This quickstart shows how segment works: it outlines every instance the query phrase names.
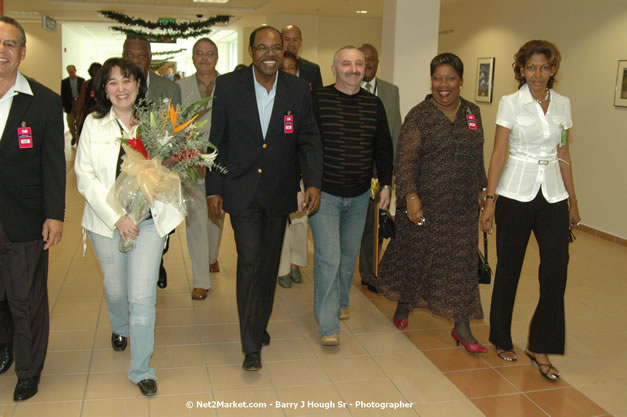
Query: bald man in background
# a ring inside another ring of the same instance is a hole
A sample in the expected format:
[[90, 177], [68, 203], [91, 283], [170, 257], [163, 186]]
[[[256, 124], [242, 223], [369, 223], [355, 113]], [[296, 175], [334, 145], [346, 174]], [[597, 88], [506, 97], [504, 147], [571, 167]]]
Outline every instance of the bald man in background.
[[295, 25], [288, 25], [282, 29], [281, 34], [284, 45], [284, 50], [292, 53], [297, 57], [299, 65], [299, 69], [296, 75], [300, 78], [304, 79], [309, 82], [312, 91], [323, 87], [322, 79], [319, 65], [309, 61], [299, 56], [299, 51], [302, 44], [302, 34], [300, 28]]

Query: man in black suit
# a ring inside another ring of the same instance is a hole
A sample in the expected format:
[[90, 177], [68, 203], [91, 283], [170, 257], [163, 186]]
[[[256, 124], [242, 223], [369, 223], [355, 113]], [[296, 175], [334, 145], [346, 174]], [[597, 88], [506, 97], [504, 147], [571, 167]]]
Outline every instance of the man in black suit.
[[76, 67], [73, 65], [69, 65], [65, 68], [70, 76], [62, 80], [61, 87], [61, 92], [63, 103], [63, 107], [67, 115], [67, 120], [69, 129], [72, 136], [72, 145], [75, 145], [78, 135], [77, 105], [80, 94], [81, 87], [84, 80], [82, 77], [78, 77], [76, 73]]
[[323, 84], [319, 65], [309, 61], [299, 56], [298, 53], [302, 44], [302, 34], [300, 28], [295, 25], [288, 25], [282, 29], [281, 34], [283, 41], [285, 50], [290, 52], [298, 57], [299, 65], [299, 69], [297, 75], [309, 82], [312, 90], [322, 88]]
[[[245, 354], [243, 369], [254, 371], [261, 368], [261, 347], [270, 343], [270, 337], [266, 330], [272, 310], [281, 249], [288, 214], [297, 210], [313, 214], [319, 207], [322, 166], [322, 151], [319, 133], [312, 111], [312, 102], [308, 83], [279, 70], [284, 52], [281, 37], [277, 29], [266, 26], [257, 29], [251, 34], [248, 51], [253, 60], [253, 65], [242, 70], [223, 75], [216, 80], [210, 139], [219, 149], [217, 161], [229, 171], [225, 176], [215, 172], [207, 173], [206, 182], [209, 210], [219, 219], [225, 211], [229, 213], [234, 233], [238, 255], [237, 270], [237, 299], [242, 347]], [[301, 174], [306, 188], [304, 201], [298, 208], [297, 199]]]
[[49, 325], [47, 287], [48, 249], [60, 242], [63, 230], [65, 191], [65, 165], [61, 98], [57, 94], [33, 80], [27, 79], [17, 70], [26, 53], [26, 37], [23, 27], [12, 18], [1, 16], [0, 21], [0, 128], [2, 135], [0, 142], [0, 248], [0, 375], [10, 368], [15, 356], [15, 370], [18, 380], [14, 393], [14, 401], [26, 400], [36, 394], [47, 348]]

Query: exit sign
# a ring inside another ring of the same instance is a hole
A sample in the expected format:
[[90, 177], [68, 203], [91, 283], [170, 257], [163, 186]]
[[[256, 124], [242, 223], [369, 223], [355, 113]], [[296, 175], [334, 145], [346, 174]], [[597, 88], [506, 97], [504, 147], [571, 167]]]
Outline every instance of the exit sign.
[[159, 18], [158, 21], [159, 24], [164, 25], [170, 23], [176, 23], [176, 19], [174, 18]]

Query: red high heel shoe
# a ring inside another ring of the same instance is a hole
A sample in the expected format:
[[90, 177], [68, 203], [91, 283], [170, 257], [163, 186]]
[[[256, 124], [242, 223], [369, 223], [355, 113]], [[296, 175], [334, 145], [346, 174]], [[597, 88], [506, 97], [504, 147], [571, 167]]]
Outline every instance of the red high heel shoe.
[[408, 319], [405, 319], [393, 318], [393, 322], [397, 328], [402, 330], [408, 326]]
[[476, 344], [469, 344], [465, 343], [456, 333], [454, 328], [451, 333], [451, 335], [456, 342], [456, 346], [457, 346], [461, 343], [468, 352], [473, 353], [484, 353], [488, 352], [488, 349], [478, 343]]

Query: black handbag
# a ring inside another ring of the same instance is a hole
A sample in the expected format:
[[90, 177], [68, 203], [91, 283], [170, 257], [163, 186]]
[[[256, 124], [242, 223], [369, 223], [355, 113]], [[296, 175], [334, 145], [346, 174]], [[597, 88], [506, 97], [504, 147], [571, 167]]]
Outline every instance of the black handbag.
[[395, 225], [394, 221], [388, 211], [379, 209], [379, 237], [385, 239], [390, 239], [395, 237]]
[[484, 254], [478, 248], [478, 280], [479, 284], [491, 284], [491, 275], [492, 271], [488, 261], [488, 244], [487, 235], [484, 231], [483, 235], [484, 243]]

